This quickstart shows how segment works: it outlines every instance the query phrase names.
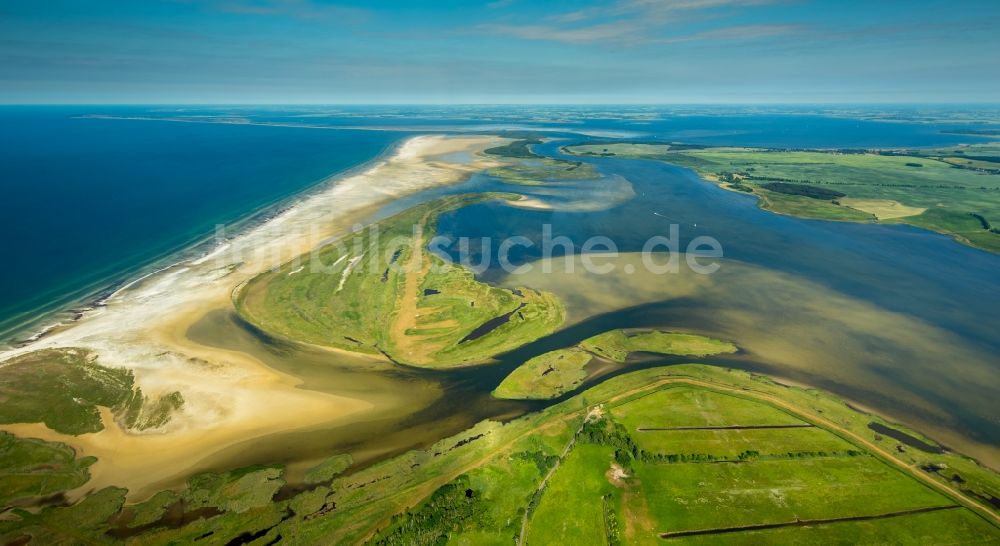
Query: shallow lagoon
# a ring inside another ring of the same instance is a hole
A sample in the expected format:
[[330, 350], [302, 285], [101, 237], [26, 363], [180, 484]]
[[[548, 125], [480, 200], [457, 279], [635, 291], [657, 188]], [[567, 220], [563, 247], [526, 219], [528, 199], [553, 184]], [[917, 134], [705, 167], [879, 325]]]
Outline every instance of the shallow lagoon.
[[[453, 236], [502, 238], [517, 234], [533, 239], [537, 246], [519, 257], [523, 260], [537, 259], [543, 224], [551, 224], [553, 236], [569, 236], [578, 246], [591, 236], [609, 236], [622, 252], [637, 252], [651, 235], [667, 235], [670, 224], [679, 224], [681, 250], [696, 236], [716, 237], [725, 250], [723, 269], [709, 280], [714, 289], [678, 298], [672, 292], [679, 280], [667, 276], [629, 280], [621, 274], [603, 276], [582, 293], [601, 291], [618, 294], [620, 311], [600, 317], [601, 328], [639, 326], [691, 329], [728, 337], [744, 347], [759, 346], [758, 339], [784, 340], [786, 347], [748, 355], [760, 369], [827, 388], [938, 435], [947, 443], [961, 435], [992, 445], [1000, 435], [1000, 425], [993, 419], [998, 381], [1000, 316], [994, 301], [1000, 285], [996, 275], [1000, 257], [957, 244], [946, 237], [907, 226], [863, 225], [807, 220], [777, 215], [757, 208], [753, 197], [724, 190], [701, 180], [689, 171], [657, 162], [591, 158], [607, 175], [620, 175], [632, 183], [636, 198], [599, 212], [528, 211], [494, 203], [473, 206], [441, 218], [440, 232]], [[578, 297], [582, 287], [573, 287], [573, 275], [542, 286], [568, 298]], [[806, 322], [813, 331], [806, 337], [800, 323], [775, 319], [801, 315], [804, 310], [812, 311]], [[481, 276], [494, 281], [504, 278], [503, 272], [494, 266]], [[650, 287], [662, 286], [663, 303], [656, 303]], [[731, 276], [727, 270], [744, 268], [749, 272]], [[756, 282], [740, 282], [753, 272]], [[546, 153], [557, 153], [555, 144], [549, 144]], [[728, 314], [739, 312], [743, 322]], [[529, 282], [515, 277], [510, 283]], [[987, 447], [978, 454], [994, 453]]]
[[[521, 191], [549, 201], [552, 210], [524, 208], [498, 202], [476, 205], [442, 216], [438, 227], [441, 235], [501, 238], [518, 234], [539, 242], [544, 224], [579, 244], [594, 234], [610, 237], [623, 253], [638, 251], [649, 236], [667, 234], [671, 223], [679, 224], [681, 249], [695, 236], [709, 235], [719, 240], [726, 254], [718, 274], [698, 276], [683, 268], [679, 274], [653, 275], [642, 272], [637, 256], [625, 254], [617, 265], [633, 264], [638, 274], [602, 275], [566, 274], [564, 258], [553, 259], [553, 272], [509, 276], [495, 265], [479, 274], [488, 281], [512, 285], [524, 284], [558, 293], [566, 302], [569, 320], [563, 330], [500, 357], [497, 364], [444, 372], [403, 368], [367, 359], [282, 346], [244, 329], [228, 314], [209, 315], [188, 334], [201, 343], [244, 351], [275, 368], [304, 379], [303, 388], [357, 396], [374, 402], [379, 409], [360, 420], [257, 440], [230, 449], [202, 463], [206, 469], [261, 462], [301, 462], [348, 450], [363, 465], [412, 448], [425, 446], [485, 418], [509, 418], [543, 406], [545, 402], [496, 401], [488, 395], [509, 371], [529, 358], [613, 328], [644, 327], [697, 332], [732, 340], [744, 349], [740, 354], [701, 361], [760, 371], [827, 389], [920, 430], [948, 445], [996, 466], [999, 425], [992, 419], [997, 380], [1000, 319], [989, 295], [1000, 292], [995, 274], [1000, 257], [959, 245], [943, 236], [904, 226], [855, 225], [784, 217], [758, 209], [752, 197], [720, 189], [679, 168], [655, 162], [591, 158], [608, 178], [551, 186], [540, 195], [537, 187], [508, 185], [482, 174], [461, 185], [427, 191], [392, 203], [371, 216], [371, 221], [440, 195], [473, 191]], [[631, 369], [699, 359], [637, 356], [626, 366], [597, 367], [587, 385]], [[628, 199], [608, 199], [608, 188], [626, 179], [631, 190]], [[527, 250], [513, 260], [530, 264], [539, 254]], [[558, 142], [540, 148], [549, 154], [558, 154]], [[601, 207], [578, 208], [587, 201], [603, 203]]]

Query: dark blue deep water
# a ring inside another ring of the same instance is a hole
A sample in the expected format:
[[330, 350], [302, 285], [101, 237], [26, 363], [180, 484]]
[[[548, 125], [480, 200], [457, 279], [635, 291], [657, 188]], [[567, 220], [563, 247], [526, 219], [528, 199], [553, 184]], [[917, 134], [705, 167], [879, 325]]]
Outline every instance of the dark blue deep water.
[[216, 224], [230, 223], [309, 188], [323, 178], [374, 158], [400, 137], [397, 133], [378, 131], [308, 130], [278, 127], [126, 120], [80, 119], [73, 116], [96, 112], [135, 116], [136, 109], [97, 107], [4, 107], [0, 109], [0, 239], [3, 263], [0, 269], [0, 338], [6, 331], [121, 280], [145, 266], [214, 233]]

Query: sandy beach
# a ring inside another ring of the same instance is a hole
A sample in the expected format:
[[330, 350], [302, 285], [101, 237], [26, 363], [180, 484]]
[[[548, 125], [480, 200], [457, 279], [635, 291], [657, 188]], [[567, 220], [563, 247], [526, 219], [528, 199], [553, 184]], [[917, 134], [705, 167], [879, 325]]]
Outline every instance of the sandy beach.
[[90, 481], [76, 494], [110, 485], [127, 487], [133, 499], [153, 492], [153, 486], [182, 478], [199, 461], [236, 443], [273, 434], [361, 418], [375, 406], [368, 400], [301, 389], [299, 379], [272, 369], [247, 354], [198, 345], [186, 338], [186, 331], [209, 312], [231, 308], [232, 290], [257, 274], [289, 260], [346, 231], [379, 204], [428, 188], [460, 182], [476, 171], [495, 166], [499, 161], [481, 153], [483, 149], [504, 144], [504, 138], [481, 136], [434, 136], [416, 136], [405, 141], [389, 156], [361, 172], [345, 176], [294, 205], [266, 223], [229, 239], [205, 256], [177, 264], [135, 282], [111, 296], [104, 306], [88, 311], [78, 321], [24, 346], [0, 355], [0, 360], [44, 348], [83, 347], [98, 353], [101, 365], [132, 368], [143, 392], [152, 396], [179, 390], [186, 401], [182, 410], [164, 427], [139, 433], [120, 429], [107, 410], [103, 412], [105, 430], [73, 437], [53, 432], [41, 424], [0, 425], [0, 430], [70, 444], [82, 454], [99, 457]]

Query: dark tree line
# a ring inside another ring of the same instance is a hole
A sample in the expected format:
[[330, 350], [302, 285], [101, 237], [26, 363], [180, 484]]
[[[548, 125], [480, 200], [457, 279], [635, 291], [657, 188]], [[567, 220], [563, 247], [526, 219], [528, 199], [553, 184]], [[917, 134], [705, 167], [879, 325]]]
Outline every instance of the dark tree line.
[[436, 490], [427, 501], [414, 510], [394, 516], [388, 529], [379, 532], [368, 543], [387, 546], [394, 545], [442, 545], [447, 543], [450, 533], [485, 515], [486, 509], [478, 495], [472, 488], [468, 477], [463, 475]]

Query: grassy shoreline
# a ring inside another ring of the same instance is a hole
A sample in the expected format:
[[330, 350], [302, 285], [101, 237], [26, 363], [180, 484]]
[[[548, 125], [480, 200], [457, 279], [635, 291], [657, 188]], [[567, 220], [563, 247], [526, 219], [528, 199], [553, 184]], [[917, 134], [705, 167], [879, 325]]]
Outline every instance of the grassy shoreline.
[[150, 399], [135, 383], [134, 373], [130, 369], [105, 367], [99, 364], [96, 353], [83, 349], [68, 348], [42, 350], [15, 357], [0, 366], [0, 424], [43, 423], [47, 427], [62, 434], [75, 435], [99, 432], [105, 428], [97, 406], [109, 408], [122, 428], [134, 431], [156, 429], [168, 423], [173, 415], [183, 407], [184, 399], [180, 392], [174, 391]]
[[731, 343], [699, 335], [657, 331], [627, 331], [618, 329], [593, 336], [573, 347], [551, 351], [530, 359], [508, 375], [493, 392], [494, 397], [506, 399], [550, 399], [558, 397], [577, 388], [593, 375], [585, 369], [594, 361], [609, 363], [625, 364], [630, 354], [638, 353], [653, 353], [667, 355], [700, 357], [737, 352], [737, 347]]
[[[315, 467], [310, 486], [284, 495], [285, 477], [281, 466], [261, 466], [193, 476], [182, 490], [163, 492], [137, 504], [125, 504], [125, 490], [113, 487], [97, 491], [73, 506], [47, 506], [35, 512], [14, 509], [0, 524], [0, 539], [7, 541], [27, 537], [43, 542], [80, 541], [111, 544], [117, 536], [139, 544], [177, 543], [208, 537], [223, 542], [251, 536], [265, 544], [279, 537], [299, 543], [429, 544], [445, 538], [450, 543], [503, 544], [524, 536], [532, 543], [596, 542], [657, 544], [662, 533], [675, 533], [682, 544], [714, 544], [715, 529], [730, 543], [821, 541], [837, 536], [823, 525], [793, 526], [796, 520], [837, 521], [837, 531], [862, 544], [885, 542], [905, 544], [995, 540], [1000, 536], [1000, 512], [983, 500], [1000, 489], [1000, 477], [961, 455], [939, 450], [899, 449], [899, 442], [870, 430], [871, 423], [881, 423], [935, 446], [918, 433], [861, 412], [822, 390], [788, 386], [756, 374], [711, 366], [684, 364], [638, 371], [615, 377], [551, 407], [506, 423], [486, 421], [427, 447], [345, 474], [352, 460], [340, 453]], [[564, 518], [566, 506], [594, 517]], [[714, 510], [714, 498], [738, 510]]]
[[447, 262], [426, 248], [440, 214], [477, 202], [493, 199], [514, 199], [513, 195], [488, 193], [451, 196], [414, 207], [322, 248], [303, 260], [296, 259], [253, 279], [234, 293], [234, 303], [241, 317], [266, 333], [283, 339], [356, 352], [383, 355], [394, 362], [421, 367], [442, 368], [480, 363], [495, 355], [550, 333], [563, 322], [562, 304], [551, 295], [524, 287], [507, 289], [480, 283], [465, 267]]

